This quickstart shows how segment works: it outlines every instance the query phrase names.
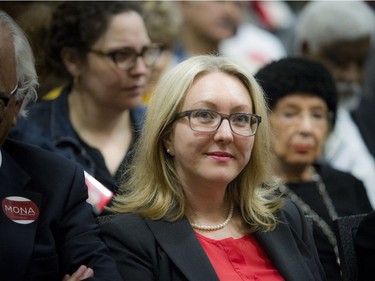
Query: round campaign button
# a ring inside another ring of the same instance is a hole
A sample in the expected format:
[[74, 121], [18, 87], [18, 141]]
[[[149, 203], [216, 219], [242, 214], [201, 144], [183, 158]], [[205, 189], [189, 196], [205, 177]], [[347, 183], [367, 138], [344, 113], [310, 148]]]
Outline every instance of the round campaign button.
[[39, 214], [39, 208], [34, 202], [27, 198], [18, 196], [11, 196], [3, 199], [2, 202], [2, 210], [5, 215], [10, 219], [15, 222], [21, 224], [29, 224], [33, 222], [38, 218]]

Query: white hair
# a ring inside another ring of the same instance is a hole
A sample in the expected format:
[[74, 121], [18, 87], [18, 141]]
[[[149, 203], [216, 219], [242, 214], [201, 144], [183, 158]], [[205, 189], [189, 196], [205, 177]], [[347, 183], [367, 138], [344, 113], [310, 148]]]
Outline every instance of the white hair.
[[18, 89], [16, 95], [16, 100], [23, 100], [22, 105], [20, 111], [20, 116], [26, 116], [27, 112], [25, 109], [26, 105], [31, 101], [36, 101], [38, 96], [36, 89], [38, 85], [37, 78], [37, 73], [35, 67], [35, 61], [33, 53], [30, 44], [22, 30], [8, 14], [0, 10], [0, 25], [10, 33], [13, 39], [14, 52], [15, 56], [17, 78], [18, 84]]
[[311, 1], [302, 9], [297, 19], [295, 31], [295, 51], [300, 55], [302, 43], [307, 42], [312, 51], [316, 52], [322, 47], [326, 46], [338, 41], [356, 40], [368, 36], [373, 40], [375, 29], [375, 17], [374, 13], [366, 3], [361, 1]]

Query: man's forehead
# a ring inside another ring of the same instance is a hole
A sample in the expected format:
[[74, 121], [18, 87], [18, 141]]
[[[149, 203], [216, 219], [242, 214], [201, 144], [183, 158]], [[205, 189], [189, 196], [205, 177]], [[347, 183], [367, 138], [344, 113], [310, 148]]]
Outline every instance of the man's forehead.
[[4, 26], [0, 24], [0, 85], [1, 89], [8, 89], [10, 85], [14, 85], [16, 78], [16, 69], [14, 52], [13, 43], [12, 37], [10, 33]]

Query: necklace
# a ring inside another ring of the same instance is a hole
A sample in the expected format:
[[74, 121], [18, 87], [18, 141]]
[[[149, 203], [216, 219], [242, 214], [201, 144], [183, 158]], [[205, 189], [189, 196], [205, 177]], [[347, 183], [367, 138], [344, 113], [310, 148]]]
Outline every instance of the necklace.
[[[308, 215], [312, 217], [313, 220], [327, 238], [333, 249], [336, 257], [336, 261], [340, 268], [340, 261], [337, 242], [336, 236], [332, 229], [323, 218], [322, 218], [306, 203], [293, 191], [284, 185], [279, 188], [285, 194], [301, 209]], [[317, 184], [318, 190], [323, 200], [325, 206], [332, 221], [336, 220], [338, 216], [334, 206], [323, 181], [319, 174], [312, 167], [313, 174], [312, 178]]]
[[227, 217], [223, 223], [216, 225], [211, 225], [213, 226], [207, 225], [203, 225], [192, 223], [191, 222], [191, 226], [195, 229], [206, 231], [213, 231], [221, 229], [225, 227], [230, 221], [232, 219], [234, 207], [233, 203], [232, 203]]

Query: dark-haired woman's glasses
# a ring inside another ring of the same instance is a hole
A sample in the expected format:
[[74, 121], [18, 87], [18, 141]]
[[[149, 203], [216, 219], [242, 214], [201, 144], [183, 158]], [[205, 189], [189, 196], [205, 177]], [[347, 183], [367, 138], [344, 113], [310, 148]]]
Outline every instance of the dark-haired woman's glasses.
[[135, 66], [137, 61], [137, 57], [142, 57], [144, 62], [147, 67], [151, 68], [156, 62], [160, 56], [162, 52], [163, 48], [160, 44], [152, 44], [151, 45], [144, 47], [140, 53], [138, 53], [132, 48], [127, 48], [127, 47], [116, 50], [109, 51], [95, 50], [89, 50], [89, 52], [102, 56], [106, 56], [110, 58], [116, 65], [119, 69], [127, 71]]

